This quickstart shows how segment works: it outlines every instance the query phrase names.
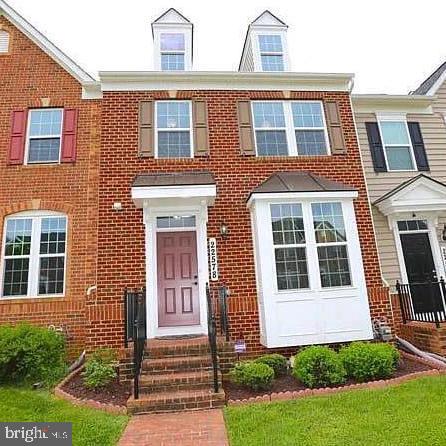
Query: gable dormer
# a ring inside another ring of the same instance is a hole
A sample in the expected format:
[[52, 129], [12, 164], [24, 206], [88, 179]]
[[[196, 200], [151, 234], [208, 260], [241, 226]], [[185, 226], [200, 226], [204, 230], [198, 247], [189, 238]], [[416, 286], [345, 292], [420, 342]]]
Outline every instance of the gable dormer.
[[239, 71], [272, 72], [277, 72], [290, 71], [290, 64], [288, 51], [287, 32], [288, 27], [285, 23], [270, 12], [266, 10], [249, 25], [246, 37], [239, 69]]
[[189, 20], [172, 7], [159, 17], [152, 23], [152, 30], [154, 42], [154, 69], [157, 71], [187, 71], [192, 69], [193, 25]]

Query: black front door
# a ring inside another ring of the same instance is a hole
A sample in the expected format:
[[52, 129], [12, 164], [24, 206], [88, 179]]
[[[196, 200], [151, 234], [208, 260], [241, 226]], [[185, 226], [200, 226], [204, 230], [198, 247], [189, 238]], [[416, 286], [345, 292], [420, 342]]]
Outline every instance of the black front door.
[[[415, 313], [420, 313], [433, 311], [442, 308], [438, 305], [441, 303], [441, 293], [438, 284], [430, 288], [427, 281], [437, 281], [437, 276], [428, 233], [420, 232], [418, 233], [412, 233], [400, 234], [403, 253], [408, 280], [410, 287], [413, 305]], [[432, 299], [430, 295], [431, 291], [433, 294]]]

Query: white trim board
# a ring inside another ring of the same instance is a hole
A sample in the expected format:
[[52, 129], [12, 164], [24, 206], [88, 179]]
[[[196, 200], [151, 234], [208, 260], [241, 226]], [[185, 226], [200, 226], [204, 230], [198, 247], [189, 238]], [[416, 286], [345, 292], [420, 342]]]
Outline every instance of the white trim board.
[[402, 113], [433, 114], [432, 106], [435, 99], [435, 97], [429, 97], [422, 95], [397, 95], [375, 94], [354, 94], [352, 97], [352, 104], [355, 113]]

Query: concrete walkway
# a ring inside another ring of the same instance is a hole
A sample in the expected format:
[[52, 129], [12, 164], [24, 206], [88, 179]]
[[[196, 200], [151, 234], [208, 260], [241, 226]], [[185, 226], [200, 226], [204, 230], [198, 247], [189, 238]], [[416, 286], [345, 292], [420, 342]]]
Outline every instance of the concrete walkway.
[[161, 414], [138, 415], [132, 417], [119, 443], [119, 446], [214, 446], [229, 446], [227, 438], [222, 409], [215, 409], [213, 410], [184, 412]]

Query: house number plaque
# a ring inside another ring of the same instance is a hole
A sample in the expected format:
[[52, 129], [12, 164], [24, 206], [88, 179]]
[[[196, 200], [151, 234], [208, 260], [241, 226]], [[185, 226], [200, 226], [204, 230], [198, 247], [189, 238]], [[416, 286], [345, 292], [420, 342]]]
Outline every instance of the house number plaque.
[[218, 267], [217, 250], [217, 246], [216, 239], [214, 238], [209, 238], [208, 245], [209, 243], [209, 251], [210, 273], [210, 280], [213, 281], [218, 281]]

